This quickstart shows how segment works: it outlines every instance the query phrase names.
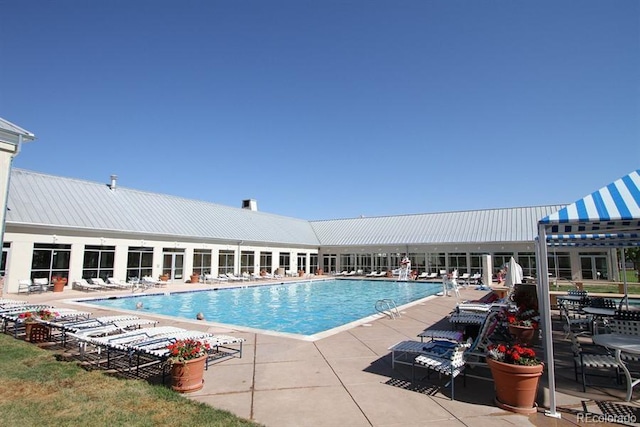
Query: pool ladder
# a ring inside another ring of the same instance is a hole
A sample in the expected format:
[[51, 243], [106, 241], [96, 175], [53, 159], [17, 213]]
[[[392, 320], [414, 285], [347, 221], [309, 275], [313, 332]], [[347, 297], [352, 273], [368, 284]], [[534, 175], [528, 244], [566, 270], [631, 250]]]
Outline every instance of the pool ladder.
[[390, 299], [381, 299], [376, 302], [375, 307], [376, 311], [387, 316], [392, 319], [400, 318], [400, 314], [398, 310], [394, 300]]

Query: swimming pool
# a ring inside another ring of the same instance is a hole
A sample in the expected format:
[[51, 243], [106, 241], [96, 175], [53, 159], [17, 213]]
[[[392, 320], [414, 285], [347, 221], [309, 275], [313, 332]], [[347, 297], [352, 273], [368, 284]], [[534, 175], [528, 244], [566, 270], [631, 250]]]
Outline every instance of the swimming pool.
[[[162, 294], [136, 295], [86, 300], [81, 302], [116, 309], [140, 311], [195, 320], [198, 313], [203, 313], [206, 321], [224, 324], [240, 329], [245, 328], [307, 336], [315, 335], [376, 314], [375, 303], [381, 299], [392, 299], [398, 307], [434, 295], [443, 289], [441, 283], [350, 280], [321, 280], [260, 285]], [[142, 310], [135, 309], [142, 302]]]

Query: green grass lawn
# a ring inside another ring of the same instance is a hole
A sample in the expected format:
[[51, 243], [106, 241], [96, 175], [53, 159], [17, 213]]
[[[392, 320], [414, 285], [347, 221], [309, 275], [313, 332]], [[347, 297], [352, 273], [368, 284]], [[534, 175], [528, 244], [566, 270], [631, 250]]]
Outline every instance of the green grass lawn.
[[35, 345], [16, 339], [9, 335], [0, 334], [0, 424], [4, 426], [162, 426], [182, 427], [187, 426], [254, 426], [258, 424], [239, 418], [228, 412], [215, 409], [207, 405], [190, 400], [165, 386], [150, 384], [143, 380], [115, 378], [100, 371], [86, 371], [75, 362], [67, 362], [56, 360], [57, 351], [41, 349]]
[[[592, 284], [587, 282], [583, 284], [584, 291], [585, 289], [590, 293], [612, 293], [616, 294], [620, 293], [618, 286], [610, 284]], [[552, 291], [565, 291], [577, 288], [574, 284], [566, 282], [559, 282], [557, 287], [553, 282], [549, 282], [549, 289]], [[636, 282], [628, 282], [627, 287], [629, 296], [640, 297], [640, 284]]]

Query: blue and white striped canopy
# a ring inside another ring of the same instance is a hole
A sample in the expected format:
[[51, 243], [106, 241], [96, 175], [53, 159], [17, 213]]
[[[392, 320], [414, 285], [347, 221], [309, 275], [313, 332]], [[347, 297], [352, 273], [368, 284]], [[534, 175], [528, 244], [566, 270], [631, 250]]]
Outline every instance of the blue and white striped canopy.
[[602, 246], [636, 246], [640, 244], [640, 168], [593, 193], [579, 200], [540, 220], [539, 224], [544, 225], [547, 232], [547, 243], [551, 245]]

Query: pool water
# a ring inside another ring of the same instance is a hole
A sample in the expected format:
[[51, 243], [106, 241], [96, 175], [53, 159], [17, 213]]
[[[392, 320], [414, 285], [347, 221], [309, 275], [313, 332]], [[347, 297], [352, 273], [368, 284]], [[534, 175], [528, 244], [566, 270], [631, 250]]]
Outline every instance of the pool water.
[[103, 299], [82, 300], [85, 302], [115, 309], [136, 310], [142, 302], [142, 311], [194, 320], [198, 313], [203, 313], [205, 320], [240, 327], [302, 335], [314, 335], [377, 314], [375, 303], [381, 299], [392, 299], [398, 307], [434, 295], [443, 289], [441, 283], [350, 280], [324, 280], [283, 283], [271, 285], [247, 286], [232, 288], [162, 294], [140, 295]]

